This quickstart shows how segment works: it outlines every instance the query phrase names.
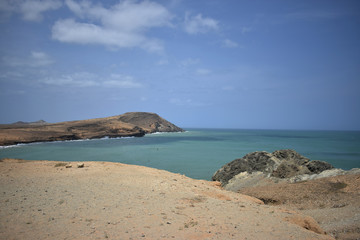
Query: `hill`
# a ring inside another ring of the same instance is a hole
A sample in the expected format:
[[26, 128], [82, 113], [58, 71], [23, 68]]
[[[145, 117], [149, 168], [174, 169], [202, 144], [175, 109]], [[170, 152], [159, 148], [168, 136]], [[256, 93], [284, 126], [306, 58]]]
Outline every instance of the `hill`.
[[45, 121], [41, 121], [29, 123], [23, 122], [19, 122], [12, 124], [0, 124], [0, 146], [12, 145], [20, 143], [26, 143], [52, 141], [92, 139], [107, 137], [111, 138], [132, 136], [139, 137], [143, 136], [148, 133], [159, 132], [179, 132], [183, 130], [154, 113], [140, 112], [131, 112], [120, 115], [109, 117], [75, 121], [70, 121], [55, 123], [46, 123]]

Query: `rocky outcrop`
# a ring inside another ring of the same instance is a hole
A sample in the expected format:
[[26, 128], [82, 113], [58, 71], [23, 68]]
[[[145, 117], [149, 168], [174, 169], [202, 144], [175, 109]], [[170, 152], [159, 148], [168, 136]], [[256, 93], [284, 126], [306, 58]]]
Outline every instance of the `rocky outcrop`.
[[12, 124], [16, 125], [38, 125], [47, 124], [47, 122], [43, 120], [37, 120], [39, 121], [31, 122], [27, 122], [19, 121]]
[[331, 164], [321, 161], [312, 161], [293, 150], [279, 150], [272, 153], [261, 151], [250, 153], [239, 159], [237, 159], [225, 165], [213, 175], [212, 180], [221, 182], [223, 186], [228, 184], [231, 179], [235, 178], [249, 181], [250, 180], [256, 181], [265, 177], [270, 178], [268, 177], [283, 179], [306, 174], [310, 175], [313, 174], [318, 174], [326, 170], [333, 169]]
[[184, 130], [167, 121], [156, 114], [143, 112], [132, 112], [117, 116], [85, 120], [54, 123], [47, 123], [44, 121], [40, 121], [31, 123], [19, 122], [15, 124], [0, 124], [0, 146], [11, 145], [22, 143], [27, 143], [49, 141], [78, 140], [81, 139], [91, 139], [107, 137], [111, 138], [132, 136], [141, 137], [148, 133], [159, 132], [179, 132]]
[[119, 120], [126, 123], [130, 123], [140, 127], [149, 133], [160, 132], [183, 132], [184, 130], [180, 128], [166, 120], [162, 118], [158, 115], [154, 113], [136, 112], [131, 112], [120, 115]]

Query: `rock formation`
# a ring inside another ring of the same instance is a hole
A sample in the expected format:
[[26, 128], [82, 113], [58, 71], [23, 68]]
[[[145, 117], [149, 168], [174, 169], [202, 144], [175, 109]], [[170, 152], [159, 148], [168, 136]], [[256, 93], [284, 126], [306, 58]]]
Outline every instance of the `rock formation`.
[[120, 115], [119, 120], [123, 122], [133, 124], [142, 128], [143, 129], [148, 133], [159, 132], [181, 132], [184, 130], [162, 118], [158, 115], [154, 113], [136, 112], [129, 112], [122, 115]]
[[112, 138], [132, 136], [141, 137], [148, 133], [159, 132], [180, 132], [184, 130], [167, 121], [154, 113], [138, 112], [132, 112], [116, 116], [110, 117], [76, 121], [72, 121], [56, 123], [47, 123], [44, 121], [39, 121], [30, 123], [22, 122], [18, 122], [14, 124], [0, 124], [0, 146], [12, 145], [20, 143], [26, 143], [48, 141], [77, 140], [80, 139], [92, 139], [106, 137]]
[[306, 174], [310, 175], [313, 174], [318, 174], [326, 170], [333, 169], [331, 164], [321, 161], [312, 161], [293, 150], [279, 150], [272, 153], [261, 151], [250, 153], [239, 159], [237, 159], [225, 165], [213, 175], [212, 180], [221, 182], [223, 186], [228, 184], [230, 180], [236, 177], [249, 180], [250, 178], [257, 179], [268, 177], [278, 178], [281, 179], [293, 177]]

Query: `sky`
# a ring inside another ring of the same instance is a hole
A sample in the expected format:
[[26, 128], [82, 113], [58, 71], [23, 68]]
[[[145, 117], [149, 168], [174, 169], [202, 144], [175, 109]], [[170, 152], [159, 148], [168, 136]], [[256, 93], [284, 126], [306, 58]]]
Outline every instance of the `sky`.
[[34, 0], [0, 0], [0, 123], [10, 123], [18, 121], [36, 121], [42, 119], [48, 122], [55, 122], [112, 116], [135, 111], [154, 112], [181, 127], [261, 129], [356, 130], [360, 130], [360, 0], [302, 0], [264, 1], [220, 0], [122, 0], [118, 1]]

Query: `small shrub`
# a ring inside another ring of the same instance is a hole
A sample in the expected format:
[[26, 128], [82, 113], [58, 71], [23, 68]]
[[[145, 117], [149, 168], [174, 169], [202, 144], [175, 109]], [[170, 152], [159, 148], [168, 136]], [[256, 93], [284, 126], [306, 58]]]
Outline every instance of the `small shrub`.
[[69, 163], [60, 162], [62, 163], [57, 163], [56, 162], [55, 167], [64, 167]]
[[338, 182], [334, 183], [330, 183], [330, 184], [331, 189], [329, 189], [333, 191], [337, 191], [339, 190], [347, 187], [348, 185], [346, 183], [342, 182]]
[[194, 227], [194, 226], [198, 225], [198, 222], [196, 221], [191, 221], [189, 222], [184, 224], [184, 228]]

